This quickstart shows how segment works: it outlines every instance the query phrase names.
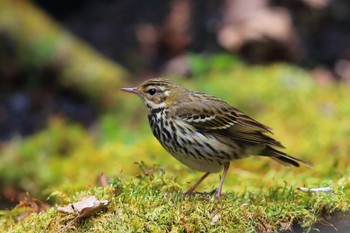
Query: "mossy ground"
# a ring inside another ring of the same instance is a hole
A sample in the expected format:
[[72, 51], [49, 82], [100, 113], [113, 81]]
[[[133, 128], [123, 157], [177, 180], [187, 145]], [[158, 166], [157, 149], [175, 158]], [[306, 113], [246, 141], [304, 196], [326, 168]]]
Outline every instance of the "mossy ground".
[[[313, 163], [313, 168], [287, 168], [267, 158], [252, 157], [233, 162], [224, 185], [224, 196], [220, 201], [208, 194], [186, 197], [181, 194], [202, 175], [187, 168], [176, 161], [160, 146], [149, 130], [145, 113], [141, 113], [142, 103], [137, 97], [126, 94], [122, 103], [115, 113], [103, 114], [97, 127], [92, 130], [86, 130], [61, 118], [53, 117], [45, 130], [27, 139], [19, 138], [1, 148], [0, 171], [3, 185], [18, 184], [33, 197], [49, 196], [48, 201], [54, 205], [46, 211], [32, 214], [20, 221], [16, 219], [24, 211], [20, 205], [13, 210], [0, 212], [0, 229], [13, 232], [24, 232], [57, 231], [74, 217], [56, 212], [56, 206], [78, 201], [81, 197], [91, 195], [111, 201], [108, 210], [86, 219], [79, 220], [67, 230], [73, 232], [162, 232], [166, 231], [173, 232], [252, 232], [257, 231], [266, 232], [287, 230], [296, 222], [308, 231], [324, 216], [337, 212], [347, 212], [350, 208], [350, 160], [349, 87], [337, 83], [325, 84], [316, 84], [306, 72], [284, 65], [248, 67], [236, 61], [226, 61], [231, 65], [217, 66], [213, 60], [210, 69], [205, 67], [205, 61], [199, 61], [193, 58], [194, 76], [191, 80], [177, 79], [186, 86], [220, 97], [239, 109], [274, 129], [275, 137], [286, 146], [285, 152]], [[210, 193], [219, 184], [219, 175], [213, 173], [197, 190]], [[309, 194], [296, 189], [301, 186], [309, 188], [331, 186], [334, 193]], [[96, 181], [101, 172], [111, 179], [108, 187], [96, 187]]]
[[[349, 193], [344, 192], [344, 181], [340, 180], [334, 183], [335, 188], [333, 196], [325, 193], [317, 195], [300, 192], [286, 184], [257, 189], [245, 190], [241, 192], [229, 192], [219, 201], [211, 195], [203, 194], [188, 197], [182, 195], [179, 184], [159, 170], [153, 170], [154, 174], [143, 175], [128, 181], [118, 181], [106, 188], [98, 187], [93, 187], [78, 193], [65, 194], [59, 202], [69, 203], [74, 202], [87, 195], [95, 195], [101, 199], [112, 200], [107, 211], [98, 212], [95, 216], [80, 220], [68, 229], [69, 231], [84, 232], [184, 232], [230, 232], [234, 231], [239, 232], [271, 232], [290, 228], [296, 222], [306, 229], [310, 229], [313, 224], [325, 213], [331, 213], [337, 211], [347, 211], [349, 203], [347, 199]], [[53, 207], [48, 210], [37, 214], [33, 214], [26, 218], [16, 225], [14, 220], [5, 215], [3, 225], [14, 232], [42, 232], [46, 230], [57, 231], [73, 219], [74, 215], [66, 215], [59, 213]]]

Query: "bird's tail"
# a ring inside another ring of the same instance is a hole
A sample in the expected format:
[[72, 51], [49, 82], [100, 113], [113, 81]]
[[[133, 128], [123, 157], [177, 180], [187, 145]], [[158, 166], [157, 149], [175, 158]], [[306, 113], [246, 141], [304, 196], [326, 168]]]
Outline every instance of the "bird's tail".
[[288, 155], [284, 153], [269, 146], [268, 146], [259, 154], [262, 156], [267, 156], [284, 165], [288, 166], [292, 165], [296, 167], [300, 167], [300, 163], [301, 164], [310, 168], [312, 167], [312, 165], [304, 161]]

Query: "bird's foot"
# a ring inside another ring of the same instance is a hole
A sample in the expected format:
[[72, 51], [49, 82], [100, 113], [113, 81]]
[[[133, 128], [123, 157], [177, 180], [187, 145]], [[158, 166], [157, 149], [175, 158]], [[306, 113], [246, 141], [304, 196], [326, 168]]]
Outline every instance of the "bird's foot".
[[189, 190], [185, 192], [184, 191], [183, 195], [187, 195], [190, 196], [195, 195], [195, 192], [193, 190]]
[[215, 194], [215, 197], [219, 199], [223, 196], [226, 196], [224, 195], [217, 189], [213, 189], [212, 191], [206, 192], [195, 192], [195, 191], [190, 189], [190, 190], [187, 191], [183, 193], [185, 195], [192, 196], [197, 194], [202, 195], [211, 195]]

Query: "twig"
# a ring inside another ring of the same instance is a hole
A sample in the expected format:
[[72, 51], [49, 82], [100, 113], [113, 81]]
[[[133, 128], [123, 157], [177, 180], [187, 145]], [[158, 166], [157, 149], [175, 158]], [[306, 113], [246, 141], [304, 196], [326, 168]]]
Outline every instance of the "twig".
[[68, 230], [66, 229], [73, 224], [73, 223], [77, 221], [77, 219], [81, 217], [82, 216], [78, 215], [66, 225], [56, 232], [56, 233], [60, 233], [66, 231], [64, 230]]
[[301, 191], [312, 193], [322, 193], [320, 192], [328, 193], [332, 193], [333, 191], [332, 187], [326, 187], [314, 188], [298, 187], [297, 189]]

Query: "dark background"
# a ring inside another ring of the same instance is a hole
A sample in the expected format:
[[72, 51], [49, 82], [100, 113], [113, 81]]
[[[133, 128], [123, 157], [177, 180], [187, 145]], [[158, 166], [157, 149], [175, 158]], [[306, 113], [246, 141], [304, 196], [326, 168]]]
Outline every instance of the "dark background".
[[[107, 57], [126, 68], [130, 72], [133, 79], [143, 79], [165, 74], [178, 75], [190, 77], [192, 72], [186, 56], [191, 53], [206, 56], [223, 53], [228, 54], [250, 64], [264, 64], [278, 62], [287, 62], [309, 70], [316, 81], [325, 82], [339, 80], [345, 84], [350, 84], [350, 2], [346, 0], [322, 0], [318, 1], [310, 0], [281, 1], [241, 0], [200, 1], [182, 0], [165, 1], [155, 0], [144, 1], [132, 0], [128, 1], [118, 0], [87, 0], [83, 1], [37, 0], [34, 3], [67, 30]], [[18, 47], [8, 35], [0, 30], [0, 48], [1, 52], [0, 71], [0, 140], [6, 140], [17, 134], [24, 136], [29, 135], [44, 127], [50, 114], [61, 114], [86, 126], [92, 125], [99, 111], [98, 106], [91, 104], [77, 88], [62, 85], [58, 73], [59, 68], [51, 65], [41, 64], [39, 68], [24, 64], [18, 64], [14, 53]]]

